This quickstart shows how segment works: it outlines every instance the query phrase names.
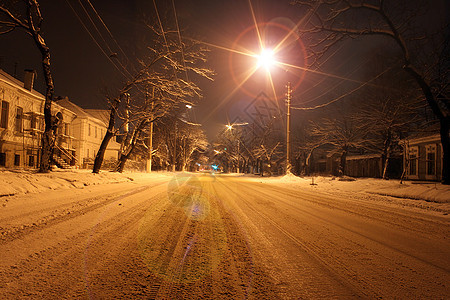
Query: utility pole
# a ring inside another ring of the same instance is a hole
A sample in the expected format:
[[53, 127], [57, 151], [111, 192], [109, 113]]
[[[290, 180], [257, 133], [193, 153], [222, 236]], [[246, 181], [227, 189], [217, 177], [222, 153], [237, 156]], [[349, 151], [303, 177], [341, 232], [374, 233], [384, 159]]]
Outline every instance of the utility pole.
[[239, 165], [240, 161], [240, 142], [238, 136], [237, 138], [237, 172], [239, 175], [240, 171]]
[[179, 122], [175, 121], [175, 131], [174, 148], [173, 159], [172, 172], [174, 172], [176, 171], [176, 167], [177, 153], [177, 123]]
[[291, 84], [289, 81], [287, 84], [286, 105], [287, 103], [287, 122], [286, 129], [287, 127], [286, 138], [286, 174], [289, 174], [291, 170], [290, 157], [290, 109], [291, 95], [292, 91], [291, 88]]
[[[153, 130], [153, 122], [154, 121], [150, 122], [149, 145], [149, 158], [147, 164], [147, 173], [151, 173], [152, 165], [152, 156], [153, 148], [152, 144]], [[154, 99], [155, 86], [154, 88], [153, 86], [152, 90], [151, 109], [151, 113], [150, 118], [153, 119]], [[148, 93], [146, 93], [147, 98], [148, 97]]]

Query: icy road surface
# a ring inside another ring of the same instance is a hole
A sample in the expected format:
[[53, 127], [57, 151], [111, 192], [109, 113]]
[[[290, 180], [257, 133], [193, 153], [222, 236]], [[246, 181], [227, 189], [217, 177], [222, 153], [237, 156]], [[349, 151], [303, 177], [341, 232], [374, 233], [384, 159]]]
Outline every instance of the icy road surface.
[[16, 196], [0, 209], [0, 299], [32, 298], [37, 299], [87, 298], [94, 299], [330, 299], [374, 298], [423, 299], [442, 299], [450, 297], [450, 268], [449, 215], [423, 209], [404, 207], [383, 196], [336, 193], [324, 193], [317, 189], [300, 189], [285, 185], [265, 183], [243, 177], [181, 174], [170, 177], [87, 187], [68, 191], [56, 191]]

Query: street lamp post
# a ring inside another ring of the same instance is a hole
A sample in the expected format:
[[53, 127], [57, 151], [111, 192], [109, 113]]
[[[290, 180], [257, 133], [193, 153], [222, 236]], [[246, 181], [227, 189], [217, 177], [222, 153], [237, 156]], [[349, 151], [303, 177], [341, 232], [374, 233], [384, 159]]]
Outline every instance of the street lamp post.
[[288, 81], [287, 86], [286, 103], [287, 107], [287, 111], [286, 126], [287, 130], [286, 135], [286, 174], [288, 174], [291, 172], [290, 155], [290, 110], [291, 94], [292, 92], [291, 87], [291, 83], [289, 82]]
[[[146, 165], [146, 172], [149, 173], [151, 172], [152, 166], [152, 162], [153, 142], [153, 121], [150, 122], [149, 135], [149, 158]], [[153, 117], [154, 101], [155, 87], [153, 87], [152, 90], [151, 110], [151, 112], [150, 119], [153, 119]], [[147, 103], [148, 106], [148, 93], [146, 93]]]

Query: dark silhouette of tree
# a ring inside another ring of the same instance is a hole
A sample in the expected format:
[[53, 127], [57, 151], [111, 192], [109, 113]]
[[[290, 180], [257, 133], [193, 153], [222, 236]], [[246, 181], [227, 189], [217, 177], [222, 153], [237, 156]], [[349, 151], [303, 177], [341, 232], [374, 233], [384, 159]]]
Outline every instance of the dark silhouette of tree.
[[24, 30], [27, 34], [31, 36], [36, 46], [41, 54], [43, 71], [46, 84], [46, 88], [44, 108], [44, 112], [45, 128], [42, 137], [42, 145], [39, 172], [49, 172], [51, 168], [51, 163], [57, 125], [59, 118], [52, 118], [51, 111], [51, 107], [54, 95], [54, 85], [51, 71], [50, 54], [50, 49], [46, 43], [41, 29], [44, 20], [41, 14], [38, 1], [36, 0], [22, 0], [20, 1], [5, 1], [0, 4], [0, 34], [4, 34], [12, 31], [17, 28]]
[[[198, 76], [212, 80], [213, 72], [202, 65], [206, 62], [206, 56], [208, 49], [198, 42], [190, 40], [180, 40], [174, 32], [162, 32], [150, 26], [154, 35], [153, 45], [148, 47], [150, 54], [141, 64], [141, 68], [131, 80], [127, 81], [115, 97], [110, 100], [110, 118], [108, 128], [95, 160], [93, 172], [98, 173], [100, 169], [107, 146], [111, 138], [119, 133], [121, 129], [125, 129], [118, 163], [115, 171], [122, 172], [126, 162], [131, 156], [138, 143], [143, 137], [142, 132], [152, 122], [168, 113], [181, 104], [192, 104], [195, 97], [201, 97], [200, 89], [194, 81]], [[116, 126], [118, 119], [120, 124]]]
[[[377, 36], [384, 37], [396, 44], [403, 62], [403, 68], [415, 81], [420, 88], [428, 105], [440, 123], [440, 133], [443, 150], [443, 165], [442, 182], [450, 185], [450, 152], [449, 133], [450, 119], [448, 97], [439, 92], [443, 90], [442, 84], [436, 87], [432, 84], [437, 77], [442, 78], [442, 64], [448, 61], [448, 52], [443, 51], [448, 43], [448, 23], [437, 29], [438, 34], [434, 35], [426, 31], [425, 22], [423, 18], [427, 10], [427, 5], [434, 5], [427, 1], [387, 1], [383, 0], [373, 1], [321, 0], [309, 1], [297, 0], [293, 2], [305, 12], [305, 17], [299, 29], [305, 41], [309, 46], [310, 55], [317, 64], [336, 45], [347, 38], [375, 37]], [[448, 85], [448, 67], [444, 77], [444, 85]]]

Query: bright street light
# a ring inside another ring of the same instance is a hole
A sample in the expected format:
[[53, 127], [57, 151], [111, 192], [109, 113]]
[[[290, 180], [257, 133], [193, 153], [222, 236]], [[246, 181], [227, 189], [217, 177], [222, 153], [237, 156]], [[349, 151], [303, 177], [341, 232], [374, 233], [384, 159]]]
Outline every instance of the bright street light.
[[270, 49], [263, 49], [260, 55], [257, 56], [258, 62], [257, 66], [258, 68], [263, 67], [267, 69], [268, 70], [271, 66], [275, 64], [276, 62], [274, 55], [274, 51]]

